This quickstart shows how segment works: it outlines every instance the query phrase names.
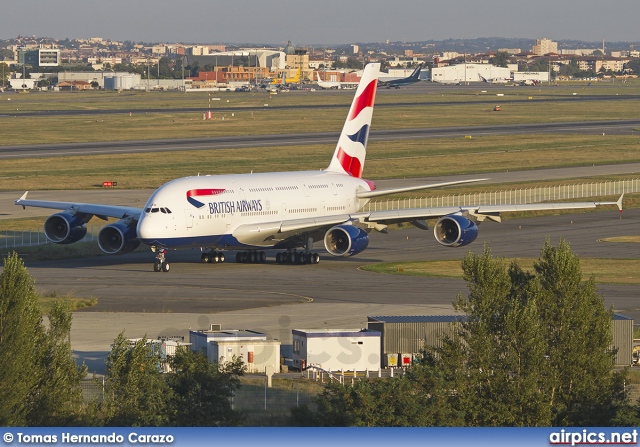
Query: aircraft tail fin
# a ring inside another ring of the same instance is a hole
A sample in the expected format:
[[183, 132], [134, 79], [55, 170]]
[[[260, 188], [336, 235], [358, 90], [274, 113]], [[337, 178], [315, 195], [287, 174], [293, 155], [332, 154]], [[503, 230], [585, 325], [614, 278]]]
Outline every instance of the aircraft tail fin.
[[419, 64], [411, 75], [410, 78], [414, 79], [418, 79], [419, 78], [422, 67], [422, 64]]
[[354, 98], [331, 161], [326, 170], [332, 172], [345, 173], [361, 179], [364, 166], [368, 138], [372, 117], [380, 65], [379, 63], [371, 63], [366, 66], [364, 70]]

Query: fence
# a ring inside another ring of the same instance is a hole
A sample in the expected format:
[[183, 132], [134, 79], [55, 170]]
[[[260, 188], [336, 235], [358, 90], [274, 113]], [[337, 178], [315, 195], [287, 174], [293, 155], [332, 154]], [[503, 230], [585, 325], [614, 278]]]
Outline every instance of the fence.
[[365, 212], [412, 208], [441, 207], [479, 205], [511, 205], [584, 198], [591, 197], [598, 197], [640, 192], [640, 179], [623, 180], [539, 187], [510, 190], [481, 192], [458, 195], [443, 195], [418, 198], [406, 198], [371, 201], [361, 209]]
[[[0, 232], [0, 250], [4, 248], [5, 249], [43, 245], [52, 243], [47, 239], [42, 228], [36, 230], [7, 230]], [[97, 241], [98, 234], [104, 225], [99, 223], [87, 225], [87, 235], [79, 242], [90, 242]]]

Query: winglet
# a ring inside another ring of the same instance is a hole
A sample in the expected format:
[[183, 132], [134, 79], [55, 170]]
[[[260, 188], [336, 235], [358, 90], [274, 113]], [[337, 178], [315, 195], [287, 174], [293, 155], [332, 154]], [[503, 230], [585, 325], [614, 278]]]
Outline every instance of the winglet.
[[622, 213], [622, 202], [624, 194], [623, 192], [616, 203], [620, 212]]
[[[29, 191], [26, 191], [19, 199], [15, 201], [15, 204], [18, 205], [21, 201], [26, 200], [27, 196], [27, 195]], [[25, 206], [23, 206], [23, 209], [25, 209]]]
[[596, 206], [597, 205], [616, 205], [620, 211], [621, 213], [622, 211], [622, 202], [624, 195], [624, 193], [622, 193], [618, 200], [615, 202], [594, 202]]

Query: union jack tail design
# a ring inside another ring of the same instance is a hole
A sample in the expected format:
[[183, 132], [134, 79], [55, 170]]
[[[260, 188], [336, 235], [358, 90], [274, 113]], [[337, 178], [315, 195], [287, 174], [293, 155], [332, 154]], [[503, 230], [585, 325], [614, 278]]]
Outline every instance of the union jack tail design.
[[345, 173], [361, 179], [364, 166], [368, 136], [371, 123], [379, 73], [380, 63], [371, 63], [366, 66], [361, 79], [330, 164], [326, 170], [332, 172]]

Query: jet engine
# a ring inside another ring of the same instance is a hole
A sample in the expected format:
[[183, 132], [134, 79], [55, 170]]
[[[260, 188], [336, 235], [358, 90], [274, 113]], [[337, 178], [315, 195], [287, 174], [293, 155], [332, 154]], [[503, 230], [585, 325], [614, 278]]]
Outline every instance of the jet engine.
[[438, 243], [444, 246], [453, 247], [458, 247], [467, 245], [475, 241], [478, 235], [478, 227], [474, 222], [461, 215], [453, 214], [441, 217], [437, 222], [434, 228], [434, 235]]
[[141, 243], [137, 236], [136, 223], [129, 220], [120, 220], [120, 221], [104, 226], [100, 231], [98, 235], [98, 244], [101, 250], [108, 254], [123, 254], [128, 253], [136, 249]]
[[359, 253], [367, 248], [369, 241], [367, 233], [363, 230], [352, 225], [339, 225], [333, 227], [326, 232], [324, 239], [324, 244], [327, 251], [334, 256], [351, 256]]
[[52, 215], [45, 221], [44, 228], [45, 235], [49, 241], [58, 244], [68, 244], [76, 242], [82, 239], [87, 234], [86, 222], [80, 216], [64, 212]]

